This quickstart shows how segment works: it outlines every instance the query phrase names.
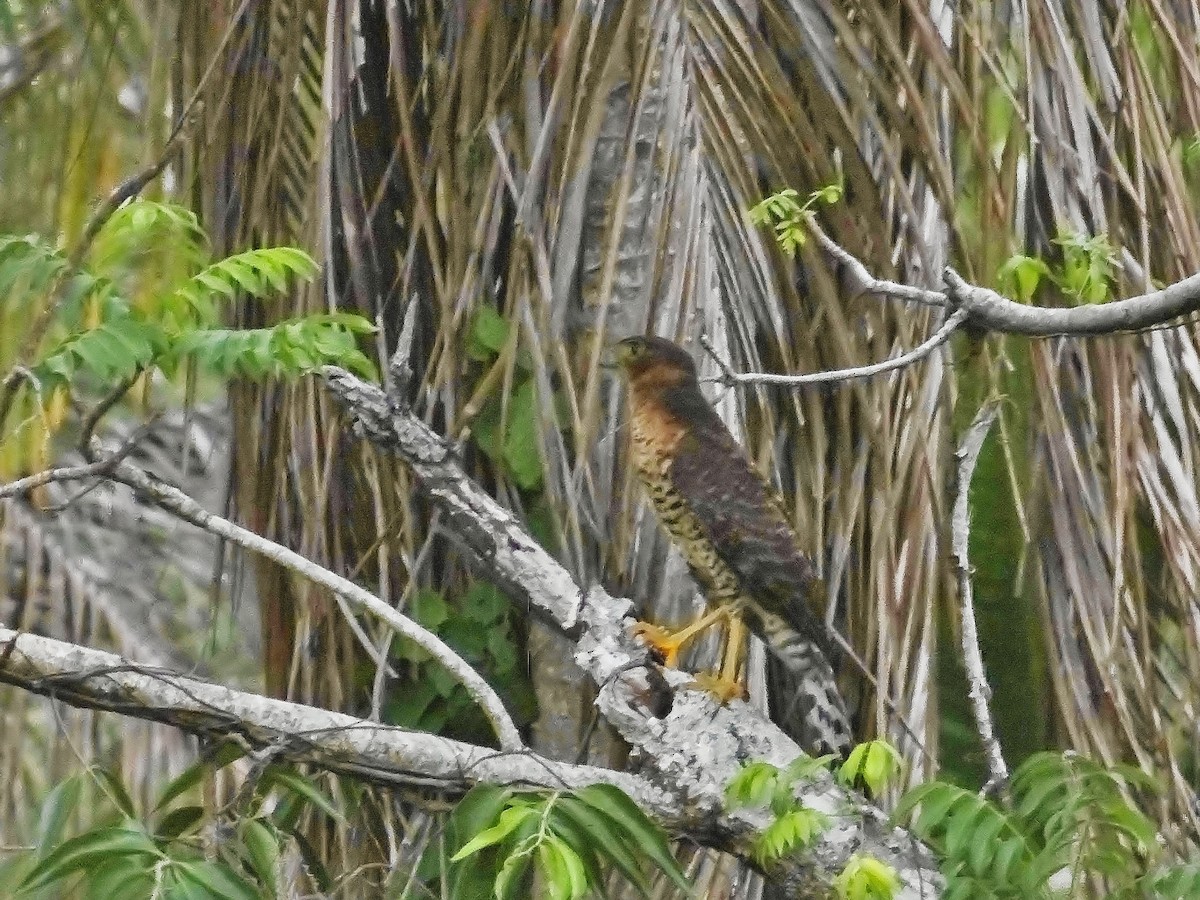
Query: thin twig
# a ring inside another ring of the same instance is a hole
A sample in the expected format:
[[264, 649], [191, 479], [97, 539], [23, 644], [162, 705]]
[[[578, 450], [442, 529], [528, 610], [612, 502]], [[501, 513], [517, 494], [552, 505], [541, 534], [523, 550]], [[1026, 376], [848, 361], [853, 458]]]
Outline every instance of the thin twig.
[[965, 310], [957, 309], [951, 315], [931, 337], [917, 347], [897, 357], [869, 365], [800, 375], [791, 375], [772, 373], [735, 373], [724, 361], [717, 357], [711, 345], [701, 338], [706, 350], [715, 357], [724, 374], [707, 379], [729, 385], [748, 384], [759, 384], [791, 387], [866, 378], [906, 367], [920, 360], [948, 341], [953, 334], [969, 317]]
[[984, 749], [990, 777], [984, 792], [998, 791], [1007, 800], [1009, 774], [995, 731], [989, 708], [991, 693], [984, 671], [973, 604], [972, 574], [969, 559], [969, 530], [970, 526], [969, 491], [972, 476], [984, 441], [999, 412], [999, 402], [993, 401], [984, 405], [965, 434], [956, 453], [958, 462], [956, 493], [951, 520], [952, 536], [952, 553], [955, 558], [961, 607], [963, 660], [969, 685], [969, 697], [978, 732]]
[[132, 436], [117, 449], [102, 456], [94, 456], [91, 462], [84, 465], [54, 468], [33, 474], [6, 484], [0, 484], [0, 499], [23, 495], [36, 488], [51, 483], [60, 483], [80, 480], [109, 474], [123, 458], [129, 454], [144, 435], [140, 430]]
[[843, 288], [852, 298], [862, 295], [881, 295], [929, 306], [945, 307], [949, 304], [945, 293], [875, 278], [860, 260], [831, 239], [817, 224], [815, 217], [809, 216], [808, 228], [827, 255], [836, 263], [836, 272]]

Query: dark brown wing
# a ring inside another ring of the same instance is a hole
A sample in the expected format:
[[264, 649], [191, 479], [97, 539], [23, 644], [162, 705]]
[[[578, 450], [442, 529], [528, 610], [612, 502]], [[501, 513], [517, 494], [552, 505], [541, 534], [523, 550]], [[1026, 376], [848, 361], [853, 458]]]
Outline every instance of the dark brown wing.
[[745, 593], [768, 612], [781, 617], [830, 657], [830, 642], [823, 622], [812, 612], [810, 592], [819, 587], [812, 564], [800, 551], [794, 534], [777, 499], [729, 431], [695, 387], [679, 387], [666, 398], [672, 412], [689, 423], [689, 432], [676, 447], [669, 478], [726, 565], [737, 575]]
[[748, 601], [743, 613], [744, 620], [766, 644], [770, 658], [772, 716], [810, 752], [845, 757], [854, 741], [849, 716], [834, 675], [828, 633], [810, 605], [810, 593], [820, 587], [810, 562], [800, 551], [793, 532], [776, 497], [695, 385], [689, 391], [679, 387], [666, 398], [672, 412], [690, 426], [675, 450], [668, 479], [724, 565], [736, 575], [741, 593]]

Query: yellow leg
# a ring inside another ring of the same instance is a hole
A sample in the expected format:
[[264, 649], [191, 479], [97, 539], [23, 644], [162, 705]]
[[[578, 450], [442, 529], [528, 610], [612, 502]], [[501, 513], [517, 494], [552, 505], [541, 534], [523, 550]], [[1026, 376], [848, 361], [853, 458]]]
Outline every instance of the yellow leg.
[[685, 647], [703, 631], [724, 619], [727, 625], [724, 645], [719, 669], [713, 673], [698, 673], [694, 680], [695, 685], [713, 694], [723, 703], [733, 698], [745, 696], [745, 689], [740, 676], [742, 651], [748, 633], [740, 614], [740, 608], [736, 603], [713, 608], [681, 630], [672, 632], [659, 626], [639, 622], [632, 631], [662, 654], [666, 666], [673, 668], [678, 666], [678, 657]]
[[720, 702], [725, 703], [731, 699], [744, 697], [746, 692], [741, 675], [742, 661], [742, 649], [747, 639], [747, 630], [737, 607], [725, 607], [728, 624], [720, 668], [716, 674], [700, 673], [695, 676], [695, 684], [713, 694]]
[[726, 642], [720, 675], [723, 680], [732, 681], [740, 681], [743, 650], [748, 636], [748, 630], [740, 614], [731, 612], [729, 616], [729, 623], [726, 638]]
[[634, 627], [633, 633], [643, 639], [653, 648], [662, 653], [665, 665], [671, 668], [677, 667], [679, 655], [687, 644], [700, 633], [720, 620], [728, 617], [728, 607], [721, 606], [708, 611], [683, 629], [673, 632], [659, 626], [639, 621]]

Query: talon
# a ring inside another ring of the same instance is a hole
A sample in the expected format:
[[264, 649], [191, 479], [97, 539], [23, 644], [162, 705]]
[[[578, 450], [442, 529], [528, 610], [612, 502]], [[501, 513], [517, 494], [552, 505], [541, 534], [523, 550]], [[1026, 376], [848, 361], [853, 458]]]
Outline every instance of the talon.
[[722, 706], [734, 699], [745, 699], [747, 695], [746, 687], [738, 680], [725, 678], [718, 674], [706, 673], [697, 673], [694, 678], [691, 686], [712, 694]]
[[678, 664], [678, 657], [686, 640], [680, 641], [677, 635], [660, 626], [645, 622], [637, 622], [631, 631], [634, 636], [642, 639], [656, 655], [662, 659], [662, 664], [669, 668], [676, 668]]

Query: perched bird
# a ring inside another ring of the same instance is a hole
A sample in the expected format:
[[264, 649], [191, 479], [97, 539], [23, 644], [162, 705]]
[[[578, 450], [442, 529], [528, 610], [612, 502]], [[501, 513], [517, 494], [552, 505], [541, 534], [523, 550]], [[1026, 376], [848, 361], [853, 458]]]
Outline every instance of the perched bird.
[[819, 584], [777, 497], [701, 392], [694, 362], [682, 348], [660, 337], [631, 337], [617, 343], [616, 360], [629, 384], [633, 462], [661, 522], [683, 554], [710, 607], [692, 624], [675, 633], [641, 622], [635, 630], [673, 666], [684, 646], [709, 626], [725, 620], [728, 628], [722, 662], [716, 676], [699, 676], [696, 681], [725, 700], [742, 693], [740, 659], [746, 626], [765, 643], [769, 653], [786, 669], [795, 692], [793, 718], [801, 724], [799, 739], [811, 753], [846, 755], [852, 742], [849, 719], [832, 670], [829, 633], [810, 605]]

